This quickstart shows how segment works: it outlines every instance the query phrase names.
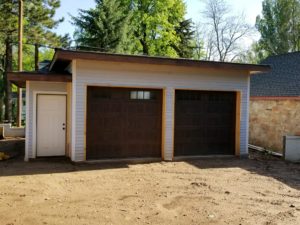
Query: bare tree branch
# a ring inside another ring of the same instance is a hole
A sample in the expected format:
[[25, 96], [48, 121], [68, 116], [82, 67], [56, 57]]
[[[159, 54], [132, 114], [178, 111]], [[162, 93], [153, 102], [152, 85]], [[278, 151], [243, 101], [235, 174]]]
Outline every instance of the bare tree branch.
[[239, 53], [240, 47], [239, 49], [240, 42], [246, 38], [250, 38], [253, 33], [254, 28], [245, 22], [245, 18], [244, 14], [236, 16], [231, 15], [231, 9], [225, 0], [207, 0], [205, 10], [203, 14], [207, 22], [206, 29], [210, 31], [205, 33], [211, 33], [211, 35], [204, 37], [206, 48], [209, 52], [209, 59], [224, 61], [229, 61], [235, 58]]

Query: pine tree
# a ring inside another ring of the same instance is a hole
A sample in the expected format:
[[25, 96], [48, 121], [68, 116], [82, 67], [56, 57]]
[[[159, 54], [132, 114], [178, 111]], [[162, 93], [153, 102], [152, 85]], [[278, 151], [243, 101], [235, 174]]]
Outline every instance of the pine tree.
[[114, 52], [126, 52], [134, 54], [154, 55], [178, 57], [178, 56], [187, 57], [191, 57], [189, 47], [184, 47], [185, 44], [190, 45], [189, 39], [192, 34], [191, 31], [184, 30], [191, 24], [184, 19], [186, 8], [185, 3], [181, 0], [110, 0], [96, 0], [97, 5], [95, 9], [87, 10], [80, 10], [79, 17], [73, 17], [73, 22], [76, 27], [75, 38], [78, 45], [86, 46], [88, 50], [98, 50]]
[[1, 0], [0, 3], [0, 38], [2, 43], [4, 47], [1, 52], [2, 58], [1, 62], [3, 70], [2, 73], [2, 92], [1, 96], [5, 105], [5, 110], [4, 119], [12, 122], [12, 110], [11, 87], [11, 83], [7, 79], [7, 72], [12, 70], [13, 61], [12, 48], [12, 42], [16, 40], [17, 24], [18, 20], [16, 13], [17, 13], [17, 1], [9, 0]]
[[24, 29], [25, 27], [24, 33], [25, 31], [27, 42], [31, 43], [35, 45], [35, 70], [38, 70], [39, 54], [39, 47], [42, 45], [48, 45], [58, 47], [62, 47], [62, 41], [66, 39], [67, 35], [63, 37], [58, 35], [51, 31], [52, 30], [57, 27], [59, 23], [63, 22], [63, 18], [56, 20], [54, 18], [55, 12], [60, 6], [60, 0], [49, 0], [45, 1], [39, 0], [32, 0], [26, 4], [25, 11], [25, 17], [26, 21]]
[[176, 34], [180, 39], [179, 43], [176, 45], [172, 45], [172, 46], [175, 50], [180, 58], [192, 58], [194, 54], [195, 44], [194, 42], [195, 38], [195, 30], [193, 26], [193, 23], [191, 19], [187, 19], [189, 20], [185, 20], [179, 23], [179, 26], [175, 28]]
[[127, 42], [129, 34], [129, 29], [128, 24], [130, 17], [130, 15], [126, 9], [119, 0], [96, 0], [97, 5], [95, 9], [85, 10], [80, 10], [79, 17], [72, 17], [73, 23], [76, 27], [75, 35], [76, 43], [80, 49], [96, 50], [100, 50], [104, 52], [125, 52], [127, 47], [125, 43]]
[[[12, 121], [12, 101], [11, 94], [12, 88], [11, 84], [7, 79], [7, 72], [13, 70], [13, 44], [17, 43], [18, 33], [17, 35], [18, 27], [18, 0], [0, 0], [0, 40], [2, 48], [0, 46], [0, 52], [1, 64], [0, 68], [4, 68], [2, 72], [0, 69], [3, 87], [0, 97], [4, 96], [5, 112], [4, 120]], [[24, 40], [22, 41], [37, 43], [37, 45], [42, 44], [53, 44], [52, 40], [56, 39], [55, 45], [60, 45], [60, 38], [50, 31], [62, 20], [55, 21], [53, 18], [56, 10], [59, 6], [60, 0], [32, 0], [30, 1], [24, 1]]]

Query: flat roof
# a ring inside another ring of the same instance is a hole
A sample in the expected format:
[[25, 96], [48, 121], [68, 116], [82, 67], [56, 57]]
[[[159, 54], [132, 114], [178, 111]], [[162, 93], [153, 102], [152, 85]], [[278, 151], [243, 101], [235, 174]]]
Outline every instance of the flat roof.
[[138, 55], [132, 55], [108, 53], [99, 52], [83, 51], [59, 49], [55, 49], [55, 53], [49, 68], [47, 71], [31, 72], [8, 72], [8, 78], [11, 82], [20, 87], [25, 87], [26, 81], [41, 81], [64, 82], [72, 82], [72, 75], [66, 71], [67, 68], [74, 59], [93, 60], [97, 61], [116, 62], [134, 63], [158, 65], [165, 65], [187, 67], [221, 70], [227, 70], [246, 71], [250, 73], [256, 73], [267, 72], [271, 70], [270, 65], [264, 65], [248, 64], [236, 63], [222, 62], [198, 60], [178, 58], [159, 57]]
[[99, 52], [87, 51], [70, 50], [60, 49], [56, 49], [50, 68], [51, 71], [59, 71], [59, 67], [64, 66], [74, 59], [93, 60], [100, 61], [115, 62], [138, 63], [144, 64], [165, 65], [191, 67], [217, 69], [222, 69], [235, 70], [248, 71], [253, 73], [258, 72], [267, 72], [271, 70], [271, 66], [267, 65], [248, 64], [236, 63], [223, 62], [209, 61], [178, 58], [160, 57], [139, 55], [135, 55], [119, 54]]

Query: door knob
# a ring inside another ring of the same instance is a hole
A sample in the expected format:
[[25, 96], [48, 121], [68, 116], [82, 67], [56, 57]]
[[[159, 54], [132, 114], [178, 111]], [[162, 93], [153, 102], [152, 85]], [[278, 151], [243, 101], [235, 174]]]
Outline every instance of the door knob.
[[65, 130], [66, 128], [65, 127], [65, 123], [63, 123], [62, 126], [63, 126], [62, 129]]

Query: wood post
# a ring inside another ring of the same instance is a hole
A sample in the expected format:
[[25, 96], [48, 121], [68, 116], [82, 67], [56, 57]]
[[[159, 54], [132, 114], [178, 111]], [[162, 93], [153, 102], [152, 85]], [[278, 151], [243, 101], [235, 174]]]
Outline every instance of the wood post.
[[5, 69], [4, 78], [5, 96], [4, 100], [5, 104], [5, 115], [4, 117], [5, 121], [11, 123], [12, 121], [12, 96], [11, 92], [12, 91], [11, 84], [11, 83], [8, 79], [8, 71], [12, 71], [12, 63], [13, 59], [12, 52], [12, 43], [11, 45], [12, 40], [10, 35], [9, 35], [6, 40], [6, 50]]
[[[18, 56], [18, 70], [21, 72], [23, 69], [23, 60], [22, 62], [23, 54], [23, 44], [22, 39], [23, 41], [23, 0], [19, 0], [19, 37]], [[18, 88], [18, 92], [17, 111], [17, 126], [20, 127], [22, 126], [22, 105], [23, 107], [22, 100], [22, 88]]]

